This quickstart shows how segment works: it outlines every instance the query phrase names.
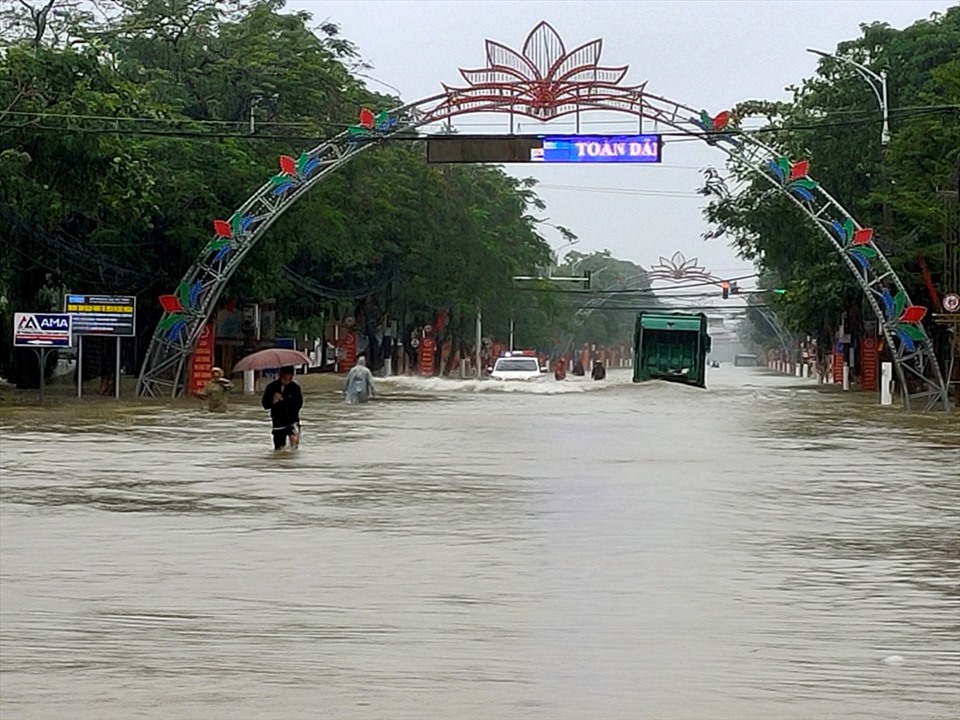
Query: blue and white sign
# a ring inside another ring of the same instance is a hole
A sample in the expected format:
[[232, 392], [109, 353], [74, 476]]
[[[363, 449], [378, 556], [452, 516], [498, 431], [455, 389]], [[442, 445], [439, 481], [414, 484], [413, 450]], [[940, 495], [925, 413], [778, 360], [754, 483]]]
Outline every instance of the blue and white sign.
[[659, 163], [661, 159], [661, 135], [647, 135], [597, 136], [568, 135], [562, 136], [545, 136], [542, 140], [542, 148], [531, 149], [531, 161], [549, 163]]
[[72, 343], [72, 325], [71, 316], [66, 313], [14, 313], [14, 346], [39, 348], [50, 347], [70, 347]]

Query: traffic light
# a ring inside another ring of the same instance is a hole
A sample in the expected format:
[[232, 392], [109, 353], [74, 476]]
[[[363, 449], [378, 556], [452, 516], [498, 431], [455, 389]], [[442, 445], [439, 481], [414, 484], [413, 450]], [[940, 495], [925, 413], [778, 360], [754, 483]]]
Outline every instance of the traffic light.
[[729, 296], [730, 290], [730, 283], [727, 281], [722, 281], [721, 285], [722, 293], [722, 298], [726, 300]]
[[737, 281], [733, 281], [730, 285], [730, 293], [733, 294], [739, 294], [740, 290]]
[[583, 270], [583, 288], [587, 290], [591, 289], [591, 279], [592, 271], [588, 270]]

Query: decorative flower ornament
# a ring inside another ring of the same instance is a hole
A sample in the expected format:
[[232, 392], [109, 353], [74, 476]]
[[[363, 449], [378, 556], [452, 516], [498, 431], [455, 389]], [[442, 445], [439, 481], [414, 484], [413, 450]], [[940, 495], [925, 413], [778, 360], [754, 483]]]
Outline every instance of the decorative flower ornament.
[[661, 256], [657, 265], [652, 265], [648, 272], [648, 278], [672, 281], [679, 281], [692, 279], [709, 281], [715, 278], [703, 267], [698, 265], [698, 258], [686, 259], [682, 252], [678, 251], [673, 254], [669, 260]]
[[207, 245], [207, 251], [214, 252], [213, 262], [223, 261], [234, 247], [234, 242], [239, 239], [248, 229], [254, 218], [250, 215], [242, 215], [236, 211], [229, 220], [214, 219], [215, 238]]
[[793, 164], [786, 157], [780, 157], [768, 163], [768, 167], [786, 190], [793, 193], [807, 202], [812, 202], [814, 197], [811, 191], [818, 187], [818, 183], [808, 176], [810, 164], [808, 160], [801, 160]]
[[545, 120], [574, 112], [583, 104], [619, 103], [625, 108], [635, 108], [639, 102], [642, 86], [620, 86], [629, 67], [603, 67], [599, 65], [603, 42], [597, 38], [568, 52], [558, 33], [547, 22], [540, 22], [529, 34], [520, 52], [492, 40], [486, 40], [486, 66], [479, 69], [460, 69], [468, 87], [458, 88], [444, 85], [449, 97], [434, 113], [440, 116], [470, 110], [509, 108], [511, 112]]
[[888, 290], [884, 288], [882, 296], [888, 327], [899, 337], [907, 351], [912, 352], [916, 349], [915, 343], [928, 339], [921, 322], [928, 310], [924, 306], [908, 305], [904, 291], [898, 291], [896, 296], [892, 296]]
[[177, 338], [187, 322], [189, 315], [195, 311], [203, 288], [202, 283], [198, 280], [191, 285], [185, 282], [180, 283], [175, 294], [161, 295], [159, 301], [166, 314], [160, 323], [160, 329], [166, 331], [168, 340], [173, 341]]
[[847, 254], [861, 267], [865, 270], [870, 268], [870, 260], [878, 256], [878, 252], [873, 243], [874, 230], [870, 228], [856, 228], [852, 219], [848, 218], [843, 224], [836, 220], [831, 220], [830, 225]]
[[319, 161], [315, 158], [310, 158], [307, 152], [302, 152], [297, 159], [286, 155], [280, 156], [279, 161], [280, 173], [271, 177], [271, 182], [274, 186], [273, 195], [280, 196], [292, 187], [301, 183], [318, 167]]
[[353, 126], [348, 127], [347, 132], [354, 137], [368, 137], [380, 134], [386, 134], [396, 126], [398, 121], [396, 117], [392, 117], [388, 111], [382, 111], [376, 114], [368, 108], [365, 107], [360, 110], [358, 124]]

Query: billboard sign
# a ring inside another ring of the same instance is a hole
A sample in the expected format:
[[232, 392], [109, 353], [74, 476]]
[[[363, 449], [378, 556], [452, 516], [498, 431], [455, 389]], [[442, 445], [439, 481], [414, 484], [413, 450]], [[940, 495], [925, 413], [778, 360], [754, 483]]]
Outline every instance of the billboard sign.
[[14, 347], [53, 348], [71, 347], [71, 316], [64, 313], [15, 313], [14, 318]]
[[77, 335], [92, 335], [116, 337], [135, 336], [135, 320], [136, 298], [132, 296], [70, 295], [65, 297], [65, 311], [72, 316], [73, 332]]
[[572, 135], [556, 136], [543, 136], [542, 147], [531, 150], [531, 161], [549, 163], [661, 163], [661, 136], [656, 134], [646, 135], [599, 136]]

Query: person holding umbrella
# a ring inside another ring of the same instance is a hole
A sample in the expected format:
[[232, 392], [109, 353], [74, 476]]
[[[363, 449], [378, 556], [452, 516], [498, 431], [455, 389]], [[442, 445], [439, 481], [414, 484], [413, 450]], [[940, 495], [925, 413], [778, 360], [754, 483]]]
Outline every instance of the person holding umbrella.
[[268, 384], [262, 396], [262, 405], [264, 409], [269, 410], [271, 415], [274, 450], [278, 451], [284, 448], [289, 437], [291, 449], [296, 449], [299, 443], [300, 429], [300, 420], [299, 413], [303, 405], [303, 398], [300, 386], [293, 380], [294, 374], [294, 366], [285, 366], [280, 369], [279, 379]]

